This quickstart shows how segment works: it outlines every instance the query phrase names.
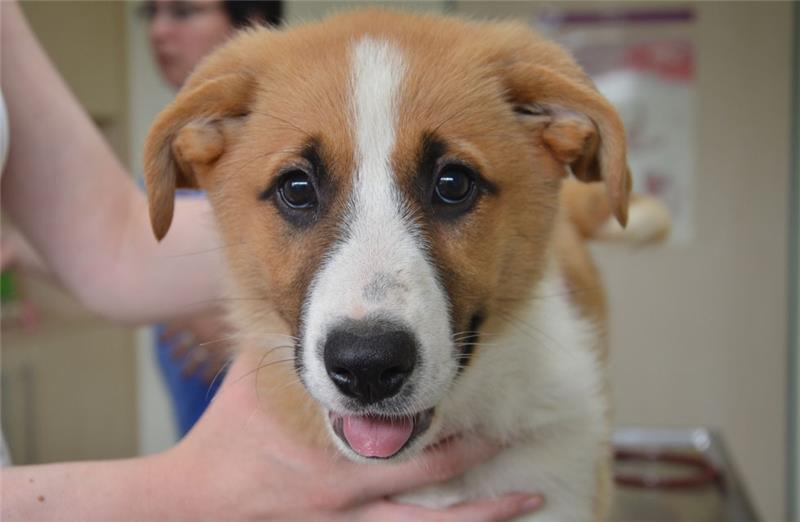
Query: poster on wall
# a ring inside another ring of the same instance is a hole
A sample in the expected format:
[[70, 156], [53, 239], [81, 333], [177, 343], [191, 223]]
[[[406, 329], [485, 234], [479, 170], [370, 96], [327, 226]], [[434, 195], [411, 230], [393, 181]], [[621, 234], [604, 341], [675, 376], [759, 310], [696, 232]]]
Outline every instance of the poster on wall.
[[577, 60], [593, 79], [598, 88], [618, 110], [625, 124], [628, 142], [628, 157], [632, 175], [634, 191], [656, 196], [668, 206], [673, 222], [670, 243], [685, 244], [693, 238], [693, 194], [695, 127], [694, 121], [695, 73], [692, 31], [695, 17], [691, 8], [654, 8], [616, 10], [602, 9], [579, 10], [556, 8], [540, 12], [534, 22], [539, 31], [570, 49]]

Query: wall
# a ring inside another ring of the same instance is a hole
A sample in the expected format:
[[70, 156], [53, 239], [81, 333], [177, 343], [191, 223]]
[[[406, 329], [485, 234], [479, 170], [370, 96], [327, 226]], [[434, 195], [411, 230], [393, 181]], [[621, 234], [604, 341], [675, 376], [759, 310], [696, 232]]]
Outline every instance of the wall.
[[[22, 2], [23, 9], [32, 28], [61, 75], [95, 122], [100, 126], [115, 152], [124, 159], [128, 154], [126, 110], [127, 83], [123, 26], [122, 6], [117, 2], [107, 1], [50, 1]], [[88, 55], [92, 60], [86, 61]]]
[[697, 119], [695, 215], [697, 236], [690, 246], [637, 252], [601, 251], [601, 263], [609, 284], [613, 314], [614, 378], [619, 422], [665, 425], [707, 425], [721, 430], [765, 520], [785, 520], [786, 426], [787, 239], [790, 142], [791, 6], [787, 3], [697, 3]]

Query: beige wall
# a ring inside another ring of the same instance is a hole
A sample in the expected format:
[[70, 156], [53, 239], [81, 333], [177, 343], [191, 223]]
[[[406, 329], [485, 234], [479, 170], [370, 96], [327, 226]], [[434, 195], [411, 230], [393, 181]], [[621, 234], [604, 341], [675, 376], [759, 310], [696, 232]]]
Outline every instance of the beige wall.
[[447, 2], [439, 0], [415, 1], [390, 0], [378, 1], [351, 0], [347, 1], [303, 0], [287, 0], [286, 5], [286, 17], [289, 24], [295, 24], [317, 19], [338, 12], [375, 5], [385, 8], [435, 12], [442, 12], [445, 8]]
[[785, 520], [786, 427], [787, 237], [790, 142], [791, 6], [786, 3], [737, 4], [705, 3], [697, 5], [697, 124], [695, 205], [696, 235], [692, 243], [682, 248], [666, 248], [637, 253], [604, 250], [599, 257], [609, 284], [613, 314], [614, 378], [619, 422], [667, 425], [705, 425], [720, 428], [765, 520]]
[[22, 2], [23, 9], [32, 28], [60, 73], [92, 118], [101, 128], [117, 154], [124, 158], [128, 155], [126, 110], [127, 84], [125, 61], [124, 19], [122, 15], [123, 5], [112, 0], [95, 1], [32, 1]]
[[[792, 37], [792, 10], [789, 2], [731, 3], [706, 2], [696, 4], [695, 50], [696, 54], [695, 237], [688, 245], [639, 250], [602, 247], [595, 250], [611, 296], [613, 353], [612, 371], [618, 423], [660, 426], [711, 426], [721, 430], [765, 520], [784, 520], [786, 457], [786, 345], [787, 259]], [[497, 16], [511, 14], [531, 20], [538, 3], [457, 2], [456, 13]]]

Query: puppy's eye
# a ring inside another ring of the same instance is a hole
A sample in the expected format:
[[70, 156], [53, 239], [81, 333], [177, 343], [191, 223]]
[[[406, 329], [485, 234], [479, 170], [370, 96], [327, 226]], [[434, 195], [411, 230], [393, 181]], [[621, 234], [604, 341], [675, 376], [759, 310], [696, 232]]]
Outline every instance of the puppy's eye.
[[434, 202], [442, 204], [453, 205], [463, 204], [473, 196], [475, 189], [475, 180], [470, 170], [465, 166], [452, 164], [446, 165], [439, 171], [434, 190]]
[[279, 196], [288, 207], [295, 209], [308, 209], [314, 207], [317, 203], [317, 193], [309, 174], [301, 170], [293, 170], [284, 175], [278, 189]]

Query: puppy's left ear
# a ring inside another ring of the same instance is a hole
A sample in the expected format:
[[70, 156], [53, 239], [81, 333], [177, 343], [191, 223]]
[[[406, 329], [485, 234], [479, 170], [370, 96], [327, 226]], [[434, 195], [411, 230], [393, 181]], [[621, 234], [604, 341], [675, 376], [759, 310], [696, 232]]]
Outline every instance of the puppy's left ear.
[[627, 164], [624, 127], [616, 111], [604, 97], [593, 87], [585, 75], [574, 76], [547, 66], [518, 62], [507, 65], [503, 72], [507, 88], [519, 117], [541, 130], [541, 139], [556, 159], [570, 169], [575, 177], [583, 181], [601, 181], [605, 183], [612, 211], [621, 225], [626, 225], [631, 179]]

